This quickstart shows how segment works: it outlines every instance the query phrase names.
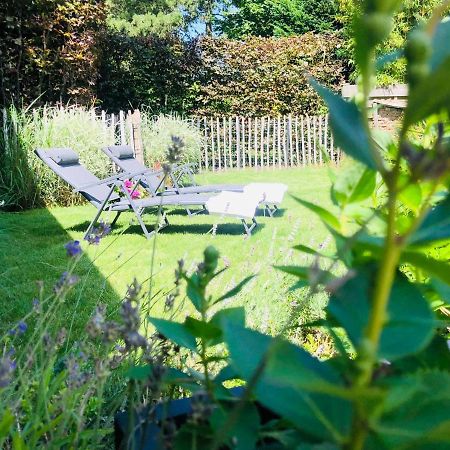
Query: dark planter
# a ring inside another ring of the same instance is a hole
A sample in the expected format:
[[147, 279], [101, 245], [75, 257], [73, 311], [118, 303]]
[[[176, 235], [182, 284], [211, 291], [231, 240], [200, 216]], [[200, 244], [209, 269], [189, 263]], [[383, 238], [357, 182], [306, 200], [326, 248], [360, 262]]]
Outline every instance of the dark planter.
[[[138, 414], [134, 413], [134, 417], [130, 417], [129, 412], [123, 412], [116, 414], [114, 423], [115, 433], [115, 446], [116, 450], [127, 450], [127, 444], [130, 433], [130, 426], [134, 427], [134, 439], [135, 447], [131, 450], [163, 450], [160, 440], [161, 426], [162, 421], [169, 419], [175, 424], [176, 428], [180, 428], [186, 421], [189, 416], [192, 412], [192, 398], [185, 398], [158, 404], [154, 410], [151, 419], [148, 419], [148, 409], [143, 411]], [[264, 407], [256, 403], [263, 424], [278, 417]], [[229, 390], [233, 396], [240, 397], [244, 391], [244, 387], [236, 387]]]

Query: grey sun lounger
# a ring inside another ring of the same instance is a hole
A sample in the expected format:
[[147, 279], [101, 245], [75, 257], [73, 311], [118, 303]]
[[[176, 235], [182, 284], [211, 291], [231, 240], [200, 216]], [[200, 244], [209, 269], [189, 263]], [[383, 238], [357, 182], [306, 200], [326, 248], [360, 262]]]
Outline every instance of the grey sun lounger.
[[[122, 170], [130, 173], [140, 171], [147, 171], [141, 182], [146, 189], [150, 189], [153, 194], [156, 194], [161, 187], [161, 178], [157, 172], [152, 171], [134, 157], [134, 153], [132, 147], [128, 145], [115, 145], [102, 148], [103, 152]], [[187, 169], [191, 164], [187, 164], [174, 167], [174, 172], [171, 177], [174, 187], [164, 189], [164, 195], [174, 193], [215, 193], [224, 191], [239, 192], [243, 192], [244, 185], [221, 184], [205, 185], [197, 185], [194, 180], [191, 171]], [[178, 174], [185, 174], [189, 176], [192, 186], [185, 187], [178, 184], [179, 178]]]
[[[216, 184], [200, 185], [196, 184], [191, 170], [192, 164], [186, 164], [179, 166], [174, 166], [171, 176], [173, 187], [167, 188], [162, 186], [163, 180], [160, 171], [152, 171], [134, 157], [134, 153], [132, 147], [128, 145], [115, 145], [102, 148], [102, 150], [122, 171], [130, 173], [135, 172], [142, 172], [143, 174], [140, 180], [141, 185], [150, 193], [154, 195], [189, 194], [195, 193], [199, 194], [212, 193], [217, 193], [225, 191], [232, 192], [245, 192], [248, 185], [222, 184]], [[267, 201], [262, 199], [261, 204], [265, 209], [271, 218], [278, 208], [278, 201]], [[179, 180], [182, 175], [187, 175], [192, 185], [187, 187], [179, 185]], [[190, 211], [187, 207], [187, 211], [189, 215], [197, 213]], [[280, 186], [280, 183], [271, 183], [272, 187], [276, 185]], [[254, 185], [258, 183], [251, 183]], [[283, 191], [281, 198], [284, 194]]]
[[[135, 179], [137, 184], [140, 178], [146, 171], [136, 171], [132, 173], [123, 172], [114, 176], [101, 180], [93, 174], [81, 164], [77, 153], [67, 148], [54, 148], [52, 149], [36, 149], [35, 153], [51, 170], [70, 185], [75, 191], [79, 193], [95, 207], [97, 211], [86, 232], [85, 237], [89, 235], [103, 212], [107, 211], [117, 213], [110, 226], [114, 225], [122, 212], [133, 212], [141, 227], [145, 236], [149, 238], [155, 233], [169, 224], [166, 214], [162, 213], [162, 222], [157, 230], [149, 232], [142, 217], [146, 209], [168, 206], [180, 206], [184, 207], [195, 206], [201, 206], [205, 208], [213, 195], [201, 194], [177, 194], [151, 197], [142, 199], [133, 199], [125, 184], [125, 179]], [[247, 208], [246, 216], [241, 216], [237, 213], [224, 214], [240, 218], [245, 230], [248, 236], [257, 224], [255, 218], [250, 216], [249, 209]], [[123, 193], [123, 198], [118, 195], [117, 190]], [[247, 224], [246, 219], [251, 219], [251, 225]], [[256, 201], [254, 211], [258, 207]]]

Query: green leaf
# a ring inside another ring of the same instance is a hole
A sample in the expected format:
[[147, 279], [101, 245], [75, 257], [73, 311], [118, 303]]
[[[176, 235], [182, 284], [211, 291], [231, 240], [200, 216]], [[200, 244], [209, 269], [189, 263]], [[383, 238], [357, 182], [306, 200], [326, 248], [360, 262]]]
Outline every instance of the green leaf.
[[[247, 402], [241, 411], [238, 419], [234, 423], [227, 433], [223, 442], [219, 442], [222, 444], [228, 441], [229, 443], [228, 448], [243, 450], [251, 450], [255, 448], [258, 438], [260, 423], [260, 419], [258, 411], [255, 405]], [[233, 414], [233, 407], [230, 405], [225, 405], [221, 408], [216, 408], [210, 418], [210, 422], [216, 435], [225, 424], [228, 418], [229, 414]]]
[[[387, 310], [387, 321], [382, 333], [378, 355], [379, 359], [393, 360], [410, 354], [420, 350], [429, 342], [433, 335], [435, 323], [433, 315], [428, 303], [423, 297], [418, 288], [408, 281], [405, 277], [398, 274], [393, 285]], [[376, 268], [372, 264], [358, 269], [358, 273], [332, 294], [327, 309], [330, 316], [345, 329], [352, 343], [356, 348], [360, 343], [368, 322], [370, 307], [370, 302], [373, 292], [373, 284]]]
[[191, 301], [193, 305], [198, 312], [201, 312], [203, 303], [205, 301], [202, 292], [199, 285], [200, 281], [198, 274], [194, 273], [191, 277], [187, 278], [186, 276], [187, 286], [186, 293], [188, 297]]
[[215, 300], [213, 304], [215, 304], [226, 299], [233, 297], [239, 293], [242, 289], [249, 281], [255, 277], [255, 275], [252, 275], [245, 278], [233, 288], [226, 293], [222, 296]]
[[241, 326], [245, 326], [245, 307], [235, 307], [233, 308], [229, 308], [223, 309], [214, 314], [214, 316], [210, 319], [210, 323], [213, 324], [219, 328], [223, 327], [225, 321], [230, 321], [236, 324]]
[[388, 53], [386, 53], [377, 58], [376, 63], [376, 70], [382, 70], [386, 66], [390, 64], [391, 64], [399, 59], [404, 56], [404, 51], [401, 49], [399, 49]]
[[343, 98], [333, 93], [326, 88], [318, 84], [315, 80], [310, 80], [311, 84], [324, 100], [329, 109], [330, 125], [337, 146], [350, 156], [373, 170], [377, 170], [377, 164], [371, 152], [371, 146], [368, 133], [362, 116], [356, 105], [350, 102], [346, 102]]
[[448, 83], [448, 79], [450, 71], [450, 57], [448, 57], [439, 67], [413, 89], [409, 94], [409, 98], [407, 107], [405, 111], [404, 126], [409, 126], [423, 120], [447, 107], [450, 101], [450, 83]]
[[433, 71], [437, 69], [450, 55], [450, 47], [447, 42], [450, 42], [450, 20], [447, 16], [447, 18], [440, 22], [435, 31], [432, 44], [433, 50], [430, 60], [430, 66]]
[[354, 164], [342, 172], [341, 172], [332, 187], [332, 196], [342, 208], [349, 203], [355, 203], [364, 201], [372, 195], [376, 187], [376, 172], [359, 164]]
[[9, 434], [11, 427], [14, 422], [14, 416], [9, 409], [4, 409], [2, 417], [0, 421], [0, 439], [6, 438]]
[[390, 379], [383, 383], [383, 387], [387, 389], [387, 397], [383, 414], [373, 428], [377, 438], [383, 442], [383, 448], [434, 449], [438, 450], [450, 448], [450, 391], [450, 373], [433, 369], [426, 372], [422, 371]]
[[330, 272], [315, 268], [300, 266], [274, 266], [275, 269], [280, 270], [291, 275], [293, 275], [305, 281], [312, 282], [317, 282], [318, 279], [321, 284], [325, 284], [334, 278], [334, 277]]
[[448, 195], [445, 200], [438, 204], [430, 211], [417, 231], [413, 234], [409, 240], [409, 244], [425, 244], [431, 242], [443, 240], [450, 238], [450, 195]]
[[305, 207], [309, 209], [320, 217], [321, 220], [327, 225], [331, 227], [336, 230], [340, 230], [340, 223], [338, 219], [331, 213], [327, 210], [319, 206], [293, 196], [295, 200]]
[[182, 324], [168, 320], [162, 319], [153, 318], [149, 318], [150, 323], [152, 323], [158, 331], [160, 333], [168, 339], [172, 341], [179, 346], [187, 348], [196, 353], [197, 349], [195, 336], [192, 334], [188, 327]]
[[402, 261], [416, 266], [422, 270], [429, 275], [439, 278], [442, 281], [450, 285], [450, 264], [447, 262], [434, 259], [422, 253], [410, 251], [406, 251], [402, 253]]
[[230, 365], [227, 365], [219, 371], [219, 372], [214, 379], [214, 381], [218, 383], [222, 383], [226, 381], [234, 379], [238, 379], [239, 377], [237, 373], [235, 368]]
[[414, 183], [410, 184], [399, 192], [399, 198], [402, 203], [408, 208], [414, 212], [417, 213], [421, 204], [422, 200], [422, 191], [419, 183]]
[[336, 389], [343, 385], [343, 381], [329, 364], [319, 361], [300, 348], [279, 338], [275, 338], [228, 323], [224, 329], [225, 337], [230, 353], [232, 364], [243, 379], [248, 381], [253, 379], [256, 370], [260, 370], [253, 392], [263, 405], [291, 422], [299, 429], [316, 438], [340, 440], [348, 432], [351, 422], [351, 406], [349, 402], [333, 396], [322, 393], [326, 389]]
[[334, 259], [334, 255], [331, 253], [325, 253], [317, 251], [307, 246], [300, 244], [293, 247], [293, 248], [302, 252], [316, 256], [317, 256]]
[[191, 332], [193, 336], [207, 340], [211, 340], [220, 338], [222, 334], [221, 329], [213, 324], [201, 321], [191, 317], [187, 317], [184, 324], [187, 329]]

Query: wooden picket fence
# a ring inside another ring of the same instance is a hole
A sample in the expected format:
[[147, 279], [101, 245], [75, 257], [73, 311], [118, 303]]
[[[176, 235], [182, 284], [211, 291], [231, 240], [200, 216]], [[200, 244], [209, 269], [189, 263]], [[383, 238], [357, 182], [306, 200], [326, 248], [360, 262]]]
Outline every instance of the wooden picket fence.
[[[260, 168], [267, 167], [276, 168], [322, 164], [327, 160], [339, 163], [341, 155], [339, 149], [335, 148], [328, 122], [328, 116], [297, 116], [287, 115], [275, 117], [242, 117], [238, 116], [218, 117], [184, 117], [183, 119], [199, 130], [202, 136], [202, 151], [198, 162], [200, 170], [223, 170], [248, 167]], [[115, 143], [132, 145], [138, 158], [143, 159], [143, 146], [141, 136], [141, 120], [139, 111], [135, 109], [134, 113], [121, 111], [117, 114], [107, 114], [102, 110], [100, 116], [105, 128]]]
[[259, 167], [280, 167], [302, 166], [314, 164], [321, 164], [326, 160], [338, 162], [340, 158], [340, 151], [334, 148], [333, 139], [328, 126], [328, 116], [293, 116], [289, 115], [274, 117], [199, 117], [189, 119], [202, 132], [204, 144], [202, 154], [199, 163], [204, 170], [226, 170], [230, 168]]

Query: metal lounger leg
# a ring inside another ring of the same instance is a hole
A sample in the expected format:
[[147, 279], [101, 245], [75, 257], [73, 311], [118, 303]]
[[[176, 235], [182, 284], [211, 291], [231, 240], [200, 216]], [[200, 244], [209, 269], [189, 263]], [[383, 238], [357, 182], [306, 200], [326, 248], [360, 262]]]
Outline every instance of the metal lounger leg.
[[241, 219], [242, 222], [247, 235], [248, 236], [250, 236], [252, 232], [252, 231], [257, 225], [256, 219], [254, 218], [252, 218], [252, 224], [250, 225], [247, 224], [245, 220], [246, 219]]
[[120, 215], [121, 215], [121, 211], [118, 211], [111, 224], [111, 228], [114, 227], [114, 226], [116, 223]]
[[265, 205], [265, 211], [266, 209], [270, 217], [273, 217], [275, 213], [278, 209], [278, 207], [274, 204], [273, 203], [272, 207], [268, 204]]
[[114, 190], [115, 186], [115, 184], [113, 184], [108, 194], [105, 199], [102, 203], [101, 205], [98, 209], [96, 214], [90, 224], [84, 236], [85, 240], [89, 235], [93, 227], [103, 212], [105, 207], [109, 200]]

